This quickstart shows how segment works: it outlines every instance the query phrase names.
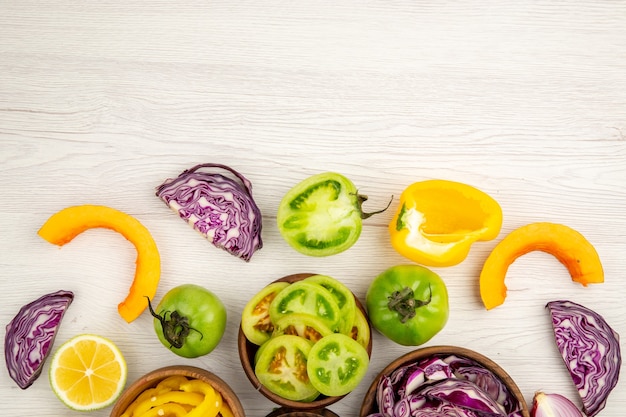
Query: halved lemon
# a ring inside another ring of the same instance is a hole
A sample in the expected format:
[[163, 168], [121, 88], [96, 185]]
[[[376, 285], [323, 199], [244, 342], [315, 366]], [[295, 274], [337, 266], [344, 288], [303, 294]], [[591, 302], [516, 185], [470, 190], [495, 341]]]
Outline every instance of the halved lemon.
[[60, 346], [53, 356], [49, 371], [50, 384], [57, 397], [68, 407], [75, 410], [86, 411], [100, 409], [111, 405], [121, 393], [125, 385], [127, 376], [127, 367], [125, 359], [113, 342], [106, 338], [91, 334], [82, 334], [74, 337]]

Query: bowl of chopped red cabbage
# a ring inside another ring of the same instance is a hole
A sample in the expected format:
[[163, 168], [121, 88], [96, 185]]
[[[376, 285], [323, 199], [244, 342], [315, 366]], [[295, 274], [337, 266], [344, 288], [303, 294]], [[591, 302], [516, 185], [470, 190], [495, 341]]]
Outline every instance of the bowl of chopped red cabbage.
[[359, 417], [419, 417], [452, 415], [466, 417], [472, 417], [488, 415], [495, 417], [530, 417], [528, 406], [520, 390], [509, 375], [497, 364], [488, 358], [472, 350], [454, 346], [433, 346], [414, 350], [394, 360], [378, 374], [367, 391], [360, 412]]

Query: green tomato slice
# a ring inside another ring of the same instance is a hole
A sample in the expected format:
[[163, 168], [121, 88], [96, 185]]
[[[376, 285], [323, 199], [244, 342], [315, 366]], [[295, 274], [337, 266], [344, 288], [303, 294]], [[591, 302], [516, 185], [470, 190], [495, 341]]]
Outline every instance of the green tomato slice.
[[284, 335], [282, 334], [295, 335], [304, 338], [313, 342], [317, 342], [323, 337], [333, 333], [331, 330], [323, 321], [316, 317], [305, 313], [291, 313], [283, 316], [274, 323], [274, 329], [273, 336]]
[[349, 334], [355, 319], [357, 307], [353, 294], [350, 289], [338, 280], [329, 276], [323, 275], [314, 275], [307, 278], [303, 281], [318, 285], [324, 288], [330, 292], [334, 298], [340, 310], [340, 321], [338, 330], [340, 333]]
[[338, 328], [340, 317], [340, 310], [332, 294], [327, 290], [321, 286], [303, 281], [293, 283], [279, 292], [269, 306], [269, 313], [272, 323], [276, 323], [282, 316], [292, 313], [302, 313], [311, 315], [318, 318], [328, 327], [333, 331]]
[[357, 308], [356, 311], [355, 318], [350, 331], [349, 336], [353, 339], [360, 343], [363, 347], [367, 349], [371, 337], [370, 328], [367, 319], [361, 309]]
[[282, 236], [293, 248], [304, 254], [312, 256], [328, 256], [347, 250], [358, 240], [362, 227], [362, 214], [357, 190], [354, 184], [341, 174], [329, 172], [312, 176], [295, 185], [281, 200], [277, 214], [277, 225]]
[[346, 395], [357, 387], [366, 374], [369, 364], [369, 357], [365, 348], [358, 342], [346, 335], [340, 333], [336, 333], [325, 337], [313, 345], [309, 353], [307, 367], [307, 371], [312, 385], [321, 393], [328, 396], [339, 396]]
[[274, 298], [280, 291], [289, 286], [288, 282], [275, 282], [266, 286], [260, 291], [247, 303], [242, 312], [241, 325], [242, 330], [247, 339], [253, 344], [260, 345], [267, 341], [270, 337], [274, 330], [274, 326], [270, 318], [269, 311], [269, 307]]
[[312, 343], [305, 339], [294, 335], [280, 335], [269, 339], [259, 350], [255, 367], [255, 373], [260, 383], [272, 392], [286, 399], [297, 401], [311, 401], [316, 398], [319, 393], [311, 383], [307, 373], [307, 362], [311, 349]]

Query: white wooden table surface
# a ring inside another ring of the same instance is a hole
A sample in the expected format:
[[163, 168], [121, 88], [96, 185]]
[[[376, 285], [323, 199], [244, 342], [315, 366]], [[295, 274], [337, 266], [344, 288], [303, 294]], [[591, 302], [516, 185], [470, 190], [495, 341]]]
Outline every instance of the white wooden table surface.
[[[448, 326], [427, 345], [450, 344], [471, 348], [495, 360], [511, 374], [530, 403], [535, 390], [560, 393], [580, 403], [554, 342], [545, 302], [567, 298], [596, 310], [626, 339], [626, 1], [354, 1], [285, 2], [281, 1], [68, 1], [0, 0], [0, 322], [8, 323], [20, 306], [47, 292], [66, 288], [77, 295], [62, 323], [55, 346], [77, 334], [91, 331], [116, 341], [129, 363], [129, 382], [148, 371], [167, 364], [192, 364], [210, 369], [232, 385], [250, 416], [266, 416], [275, 406], [252, 388], [241, 368], [235, 347], [241, 310], [248, 299], [270, 281], [287, 274], [311, 271], [330, 275], [345, 282], [362, 301], [371, 279], [391, 265], [407, 262], [389, 246], [387, 228], [393, 209], [367, 220], [359, 243], [340, 255], [318, 259], [298, 254], [283, 241], [274, 222], [279, 201], [291, 186], [308, 176], [323, 171], [341, 171], [370, 197], [366, 208], [378, 208], [413, 182], [437, 177], [472, 184], [498, 199], [504, 211], [503, 231], [496, 240], [475, 245], [466, 261], [455, 267], [435, 268], [449, 286], [451, 310]], [[222, 342], [212, 354], [195, 360], [180, 359], [158, 343], [148, 313], [129, 325], [117, 315], [116, 304], [125, 296], [134, 270], [135, 249], [119, 235], [105, 230], [88, 231], [60, 250], [37, 236], [37, 230], [50, 215], [67, 206], [87, 203], [108, 205], [133, 215], [151, 230], [161, 252], [163, 268], [157, 299], [176, 284], [200, 283], [218, 294], [228, 307], [228, 326]], [[231, 165], [252, 180], [256, 200], [263, 213], [264, 248], [247, 264], [210, 245], [180, 220], [154, 195], [154, 186], [201, 161]], [[489, 251], [511, 230], [534, 221], [559, 222], [577, 229], [594, 244], [603, 262], [607, 282], [585, 288], [571, 281], [565, 268], [550, 255], [536, 251], [517, 260], [506, 275], [509, 294], [504, 305], [486, 312], [478, 295], [478, 273]], [[48, 385], [46, 364], [42, 377], [26, 390], [19, 390], [2, 366], [0, 381], [3, 416], [78, 416], [59, 402]], [[361, 386], [330, 409], [344, 417], [356, 416], [366, 389], [383, 366], [412, 348], [398, 346], [376, 333], [371, 366]], [[610, 397], [602, 417], [622, 417], [626, 408], [626, 382], [622, 380]], [[109, 416], [110, 407], [89, 415]]]

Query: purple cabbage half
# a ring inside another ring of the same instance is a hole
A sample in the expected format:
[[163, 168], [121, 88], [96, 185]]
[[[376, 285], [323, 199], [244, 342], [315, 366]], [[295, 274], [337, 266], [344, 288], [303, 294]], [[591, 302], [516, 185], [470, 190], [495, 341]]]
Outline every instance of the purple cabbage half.
[[476, 361], [456, 355], [435, 355], [435, 356], [400, 367], [388, 375], [382, 375], [377, 386], [376, 397], [378, 408], [370, 417], [419, 417], [442, 416], [469, 417], [517, 417], [522, 415], [521, 406], [518, 401], [503, 382], [494, 374]]
[[45, 361], [49, 355], [61, 321], [68, 307], [73, 302], [73, 292], [60, 290], [43, 296], [23, 306], [6, 327], [5, 342], [4, 348], [6, 365], [10, 376], [20, 388], [27, 389], [40, 375]]
[[[156, 195], [160, 198], [185, 221], [214, 245], [247, 262], [257, 250], [263, 247], [261, 235], [262, 223], [262, 214], [252, 196], [252, 185], [243, 175], [228, 166], [220, 164], [207, 163], [198, 165], [182, 172], [176, 179], [168, 179], [156, 189]], [[215, 170], [228, 171], [234, 178], [223, 175]], [[207, 169], [211, 172], [201, 171]]]
[[587, 416], [592, 417], [599, 413], [605, 406], [608, 396], [617, 383], [621, 366], [621, 358], [619, 336], [599, 314], [583, 306], [570, 301], [561, 300], [549, 302], [546, 306], [551, 314], [553, 328], [557, 346], [581, 398], [583, 403], [583, 410]]

